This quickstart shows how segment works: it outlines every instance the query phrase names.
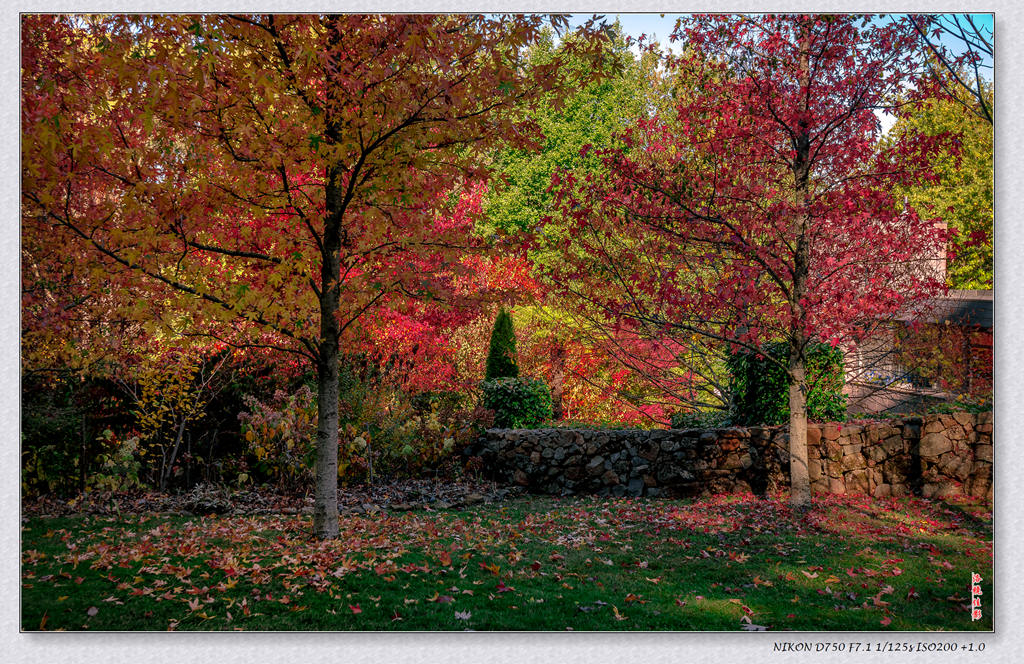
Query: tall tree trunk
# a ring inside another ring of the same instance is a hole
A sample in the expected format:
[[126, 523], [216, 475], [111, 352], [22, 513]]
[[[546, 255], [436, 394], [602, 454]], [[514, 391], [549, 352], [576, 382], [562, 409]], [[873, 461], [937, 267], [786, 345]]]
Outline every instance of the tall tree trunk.
[[320, 331], [317, 366], [318, 390], [316, 478], [314, 510], [314, 536], [320, 539], [335, 539], [339, 534], [337, 492], [338, 480], [339, 374], [339, 347], [340, 333], [337, 315], [340, 307], [340, 292], [341, 204], [340, 169], [335, 165], [327, 167], [326, 201], [327, 205], [321, 262]]
[[[792, 230], [794, 246], [792, 291], [790, 301], [792, 315], [789, 343], [789, 409], [790, 503], [795, 507], [807, 507], [811, 501], [808, 467], [806, 392], [807, 387], [805, 350], [807, 339], [805, 330], [806, 316], [802, 302], [805, 297], [810, 266], [810, 255], [807, 237], [809, 220], [807, 212], [809, 202], [810, 170], [810, 143], [808, 122], [805, 116], [798, 121], [793, 167], [794, 179], [794, 198], [798, 212], [794, 216]], [[811, 45], [809, 24], [804, 23], [801, 27], [800, 83], [803, 111], [809, 108], [810, 80], [809, 50]]]
[[[339, 533], [337, 492], [338, 480], [339, 372], [339, 354], [340, 332], [338, 318], [340, 306], [340, 275], [342, 232], [345, 199], [342, 187], [342, 167], [336, 163], [329, 163], [326, 168], [325, 214], [321, 253], [320, 332], [317, 367], [318, 389], [316, 480], [313, 521], [314, 536], [319, 539], [336, 539]], [[325, 121], [325, 136], [329, 144], [338, 144], [342, 131], [332, 114], [328, 102]], [[327, 48], [332, 51], [340, 37], [336, 25], [336, 17], [328, 17]]]
[[790, 503], [795, 507], [807, 507], [811, 502], [811, 494], [808, 467], [806, 393], [807, 384], [805, 359], [802, 350], [794, 344], [790, 349], [789, 368], [790, 379], [789, 394], [790, 417], [789, 422], [790, 490]]

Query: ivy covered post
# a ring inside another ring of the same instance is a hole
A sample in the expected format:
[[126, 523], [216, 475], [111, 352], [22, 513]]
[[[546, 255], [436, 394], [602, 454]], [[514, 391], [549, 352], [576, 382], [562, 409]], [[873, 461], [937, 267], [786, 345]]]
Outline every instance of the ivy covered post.
[[489, 351], [486, 363], [485, 380], [490, 380], [498, 378], [518, 377], [519, 373], [517, 361], [516, 339], [511, 315], [503, 308], [501, 308], [495, 321], [490, 340]]

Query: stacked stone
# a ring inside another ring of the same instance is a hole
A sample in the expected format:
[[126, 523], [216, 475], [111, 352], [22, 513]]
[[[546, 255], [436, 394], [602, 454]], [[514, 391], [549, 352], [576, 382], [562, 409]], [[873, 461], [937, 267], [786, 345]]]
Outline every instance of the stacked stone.
[[751, 475], [760, 455], [750, 444], [751, 431], [742, 427], [714, 430], [585, 430], [579, 429], [489, 430], [474, 453], [482, 456], [484, 465], [495, 478], [516, 483], [537, 492], [564, 495], [583, 493], [619, 496], [662, 495], [687, 496], [752, 490]]
[[[754, 491], [759, 494], [789, 485], [788, 431], [783, 427], [732, 428], [709, 430], [588, 430], [582, 429], [488, 430], [471, 453], [483, 457], [484, 466], [495, 479], [514, 482], [532, 491], [557, 495], [588, 494], [623, 496], [691, 496]], [[928, 497], [967, 495], [991, 497], [992, 460], [991, 413], [934, 415], [860, 424], [808, 425], [808, 471], [814, 493], [856, 493], [880, 497], [918, 494]]]

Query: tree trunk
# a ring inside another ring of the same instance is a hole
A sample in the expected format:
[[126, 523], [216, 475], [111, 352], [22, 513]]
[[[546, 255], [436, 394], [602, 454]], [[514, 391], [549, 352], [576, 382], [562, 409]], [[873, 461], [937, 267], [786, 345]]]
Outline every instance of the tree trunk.
[[790, 350], [789, 367], [790, 378], [789, 395], [790, 416], [789, 421], [790, 488], [790, 503], [795, 507], [805, 507], [811, 504], [811, 494], [808, 469], [806, 389], [807, 385], [805, 361], [802, 351], [794, 345]]
[[[789, 407], [790, 503], [795, 507], [810, 506], [811, 498], [808, 469], [806, 391], [807, 387], [805, 349], [807, 342], [806, 331], [806, 313], [803, 307], [810, 267], [810, 254], [807, 236], [809, 221], [808, 213], [811, 163], [809, 127], [806, 116], [798, 121], [793, 167], [794, 181], [794, 200], [796, 207], [792, 228], [794, 248], [791, 297], [789, 302], [792, 314], [789, 337]], [[800, 87], [804, 112], [809, 106], [810, 84], [809, 50], [811, 45], [809, 26], [805, 23], [801, 28]]]
[[[339, 532], [337, 495], [338, 477], [338, 348], [336, 340], [332, 343], [321, 339], [320, 356], [317, 366], [318, 382], [318, 411], [317, 436], [316, 480], [313, 525], [315, 537], [319, 539], [333, 539], [338, 537]], [[333, 314], [325, 315], [322, 308], [322, 317], [326, 316], [333, 320]]]
[[339, 353], [340, 331], [337, 315], [340, 308], [340, 292], [341, 206], [340, 170], [335, 164], [327, 167], [326, 199], [327, 207], [321, 259], [320, 332], [317, 367], [318, 390], [316, 479], [313, 526], [314, 536], [320, 539], [335, 539], [339, 533], [337, 496], [338, 476], [339, 382]]
[[165, 492], [182, 439], [187, 421], [187, 417], [183, 416], [177, 430], [176, 437], [169, 459], [165, 456], [165, 462], [162, 466], [159, 484], [159, 488], [161, 492]]
[[[338, 317], [340, 306], [340, 273], [342, 234], [345, 200], [342, 185], [343, 170], [338, 163], [329, 163], [326, 168], [325, 216], [321, 252], [320, 330], [317, 364], [318, 392], [316, 466], [316, 479], [313, 521], [314, 536], [319, 539], [336, 539], [339, 533], [337, 492], [338, 478], [339, 376], [339, 354], [340, 332]], [[342, 130], [332, 115], [329, 103], [325, 119], [325, 136], [330, 145], [340, 142]], [[336, 16], [328, 17], [327, 45], [330, 51], [341, 38], [336, 25]]]

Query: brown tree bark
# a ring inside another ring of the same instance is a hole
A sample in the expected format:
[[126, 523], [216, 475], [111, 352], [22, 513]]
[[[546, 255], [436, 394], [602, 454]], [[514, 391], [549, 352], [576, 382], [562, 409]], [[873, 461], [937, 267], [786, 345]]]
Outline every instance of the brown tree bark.
[[[314, 536], [319, 539], [336, 539], [339, 533], [337, 491], [338, 481], [339, 361], [340, 328], [338, 318], [340, 307], [340, 277], [342, 234], [345, 200], [342, 184], [343, 170], [340, 165], [331, 163], [326, 168], [325, 219], [321, 250], [321, 284], [319, 297], [320, 331], [317, 350], [317, 383], [318, 405], [317, 414], [316, 471], [313, 522]], [[330, 145], [340, 141], [342, 129], [332, 115], [328, 104], [325, 126], [325, 137]], [[328, 17], [328, 46], [329, 50], [340, 38], [335, 17]]]
[[[789, 300], [792, 314], [789, 344], [789, 409], [790, 503], [796, 507], [807, 507], [811, 501], [808, 467], [806, 392], [807, 388], [805, 350], [807, 341], [805, 329], [806, 315], [802, 303], [806, 291], [810, 265], [810, 252], [807, 238], [808, 214], [804, 211], [794, 217], [792, 228], [794, 247], [792, 286]], [[796, 151], [793, 166], [795, 199], [799, 207], [806, 211], [810, 193], [810, 138], [806, 118], [798, 123], [794, 139]], [[800, 83], [804, 98], [803, 107], [805, 112], [809, 106], [810, 80], [809, 51], [811, 45], [809, 26], [803, 25], [801, 37]]]

